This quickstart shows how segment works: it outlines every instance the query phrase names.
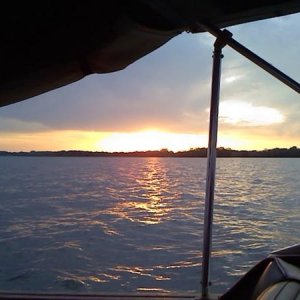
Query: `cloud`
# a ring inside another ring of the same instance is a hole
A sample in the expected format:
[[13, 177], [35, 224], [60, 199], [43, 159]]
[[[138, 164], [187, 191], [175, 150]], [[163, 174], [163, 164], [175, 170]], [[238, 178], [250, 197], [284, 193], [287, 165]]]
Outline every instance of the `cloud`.
[[37, 122], [27, 121], [23, 121], [18, 119], [12, 118], [0, 117], [0, 127], [2, 132], [37, 132], [44, 131], [48, 129], [45, 125], [42, 124]]
[[221, 102], [220, 107], [220, 112], [219, 114], [221, 122], [238, 126], [270, 126], [270, 125], [283, 123], [285, 118], [281, 112], [275, 108], [262, 106], [256, 106], [251, 103], [233, 100]]

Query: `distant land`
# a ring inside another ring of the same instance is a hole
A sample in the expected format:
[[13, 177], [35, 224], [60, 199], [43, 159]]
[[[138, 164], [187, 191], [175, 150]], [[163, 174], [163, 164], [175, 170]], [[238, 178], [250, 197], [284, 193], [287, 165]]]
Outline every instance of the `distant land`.
[[[173, 152], [166, 149], [162, 149], [158, 151], [146, 151], [124, 152], [101, 152], [87, 151], [73, 150], [51, 151], [40, 151], [20, 152], [16, 152], [0, 151], [0, 156], [17, 156], [40, 157], [44, 156], [49, 157], [207, 157], [207, 148], [193, 148], [186, 151]], [[279, 148], [260, 150], [261, 151], [255, 150], [234, 150], [229, 148], [225, 148], [221, 147], [217, 149], [217, 156], [220, 157], [300, 157], [300, 148], [294, 146], [290, 148]]]

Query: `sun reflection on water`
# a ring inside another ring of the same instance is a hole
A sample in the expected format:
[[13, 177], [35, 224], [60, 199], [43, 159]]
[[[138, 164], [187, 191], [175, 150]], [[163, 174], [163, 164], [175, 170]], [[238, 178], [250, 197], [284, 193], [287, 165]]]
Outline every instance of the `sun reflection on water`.
[[[173, 200], [165, 196], [170, 192], [171, 185], [170, 181], [166, 175], [166, 169], [162, 167], [162, 162], [157, 158], [151, 158], [143, 168], [135, 174], [134, 182], [135, 182], [134, 186], [131, 190], [131, 192], [124, 201], [119, 202], [113, 210], [113, 212], [122, 218], [128, 219], [134, 222], [142, 223], [150, 225], [153, 224], [158, 224], [170, 218], [169, 215], [173, 208], [171, 200]], [[139, 194], [138, 198], [135, 196]]]

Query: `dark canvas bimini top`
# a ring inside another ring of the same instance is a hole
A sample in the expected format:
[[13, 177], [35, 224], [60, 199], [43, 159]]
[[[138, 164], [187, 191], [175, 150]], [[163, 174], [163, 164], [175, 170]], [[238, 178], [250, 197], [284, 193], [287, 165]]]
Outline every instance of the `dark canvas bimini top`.
[[1, 6], [1, 48], [0, 106], [11, 104], [73, 82], [93, 73], [106, 73], [120, 70], [159, 47], [175, 36], [184, 31], [195, 31], [194, 22], [207, 22], [220, 28], [241, 23], [294, 13], [300, 11], [300, 0], [292, 0], [181, 0], [114, 0], [104, 1], [100, 0], [64, 1], [9, 1]]

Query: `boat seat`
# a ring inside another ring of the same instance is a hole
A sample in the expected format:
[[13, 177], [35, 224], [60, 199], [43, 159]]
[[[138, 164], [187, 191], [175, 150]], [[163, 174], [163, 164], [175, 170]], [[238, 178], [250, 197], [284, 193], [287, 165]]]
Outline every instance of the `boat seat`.
[[258, 296], [257, 300], [300, 300], [300, 283], [296, 281], [283, 281], [275, 284], [271, 286], [265, 290]]
[[300, 268], [293, 264], [288, 263], [282, 259], [275, 257], [273, 261], [269, 263], [269, 264], [261, 276], [256, 286], [253, 299], [258, 300], [300, 300]]

